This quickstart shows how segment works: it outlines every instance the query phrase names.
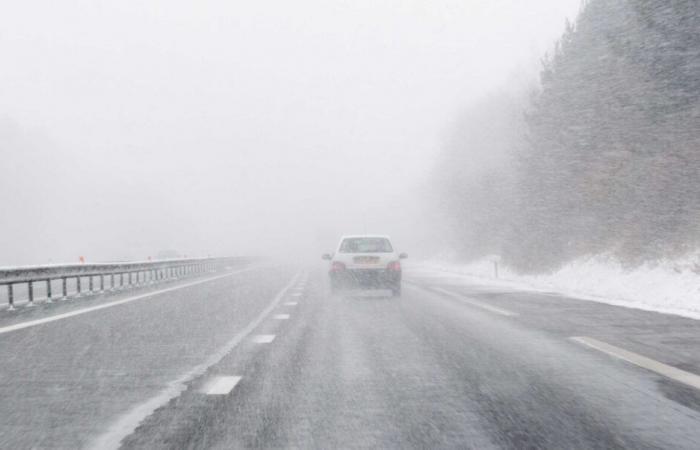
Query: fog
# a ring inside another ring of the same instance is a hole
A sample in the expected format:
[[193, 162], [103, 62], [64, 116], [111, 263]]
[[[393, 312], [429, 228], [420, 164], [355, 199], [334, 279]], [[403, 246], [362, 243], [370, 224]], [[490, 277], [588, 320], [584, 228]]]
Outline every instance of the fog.
[[424, 190], [446, 132], [465, 108], [517, 76], [533, 78], [541, 58], [579, 8], [579, 0], [342, 1], [252, 2], [194, 1], [138, 1], [5, 2], [0, 7], [0, 151], [2, 164], [0, 178], [0, 265], [76, 261], [80, 255], [91, 261], [144, 259], [166, 249], [190, 256], [251, 254], [306, 257], [335, 244], [339, 234], [372, 232], [396, 235], [403, 250], [425, 252]]

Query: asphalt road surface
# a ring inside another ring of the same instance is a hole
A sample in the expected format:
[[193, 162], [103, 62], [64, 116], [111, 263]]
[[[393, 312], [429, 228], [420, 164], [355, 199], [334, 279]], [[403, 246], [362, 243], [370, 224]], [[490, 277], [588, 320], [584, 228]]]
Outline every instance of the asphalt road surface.
[[0, 448], [435, 448], [700, 449], [700, 363], [700, 321], [550, 295], [490, 287], [445, 274], [408, 268], [402, 298], [391, 298], [390, 293], [353, 291], [331, 296], [323, 269], [259, 265], [163, 285], [0, 313]]

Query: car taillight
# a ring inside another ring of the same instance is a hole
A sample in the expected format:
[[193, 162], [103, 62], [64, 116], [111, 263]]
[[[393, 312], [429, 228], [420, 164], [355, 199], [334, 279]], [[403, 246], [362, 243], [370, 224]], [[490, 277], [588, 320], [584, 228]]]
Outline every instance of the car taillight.
[[341, 262], [335, 261], [334, 261], [331, 266], [331, 272], [337, 272], [344, 271], [346, 268], [345, 264]]
[[400, 261], [393, 261], [388, 264], [387, 269], [390, 271], [401, 271], [401, 265]]

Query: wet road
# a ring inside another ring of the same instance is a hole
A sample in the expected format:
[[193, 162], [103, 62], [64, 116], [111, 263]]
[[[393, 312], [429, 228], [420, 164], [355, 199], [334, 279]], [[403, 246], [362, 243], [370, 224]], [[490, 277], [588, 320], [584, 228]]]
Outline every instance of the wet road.
[[[0, 334], [1, 379], [0, 446], [4, 448], [84, 447], [165, 448], [694, 448], [700, 447], [700, 393], [683, 374], [700, 374], [700, 321], [547, 295], [478, 286], [452, 276], [417, 270], [407, 272], [403, 298], [397, 299], [378, 293], [352, 292], [331, 296], [321, 269], [258, 267], [94, 312]], [[62, 312], [59, 308], [78, 308], [111, 300], [106, 297], [32, 311], [32, 317], [0, 316], [0, 327]], [[634, 364], [600, 350], [629, 352], [648, 358]], [[659, 375], [666, 366], [685, 371]], [[603, 343], [610, 347], [593, 348], [585, 343]]]

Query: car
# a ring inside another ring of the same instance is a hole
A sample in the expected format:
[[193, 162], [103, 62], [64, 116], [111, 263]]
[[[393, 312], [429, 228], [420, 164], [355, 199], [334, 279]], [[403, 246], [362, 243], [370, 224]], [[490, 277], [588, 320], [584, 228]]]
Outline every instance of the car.
[[331, 291], [336, 292], [344, 288], [390, 289], [393, 296], [397, 297], [401, 295], [402, 268], [401, 261], [409, 256], [404, 253], [396, 253], [389, 237], [380, 235], [350, 235], [342, 237], [335, 252], [331, 254], [324, 254], [322, 258], [330, 262], [329, 269]]

